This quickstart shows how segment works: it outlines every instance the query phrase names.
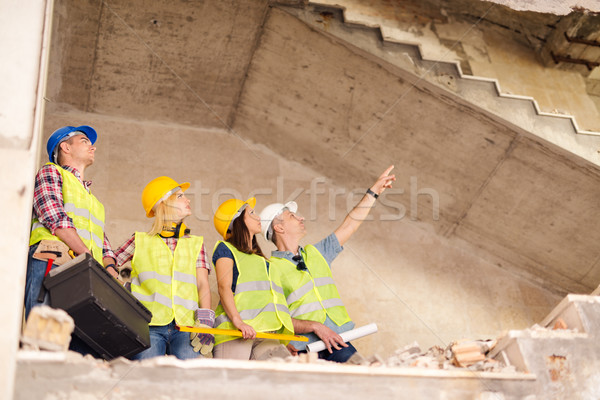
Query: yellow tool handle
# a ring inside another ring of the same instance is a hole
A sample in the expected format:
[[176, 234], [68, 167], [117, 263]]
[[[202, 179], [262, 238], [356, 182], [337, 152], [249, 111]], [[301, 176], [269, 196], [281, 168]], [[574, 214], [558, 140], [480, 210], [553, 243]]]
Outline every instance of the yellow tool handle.
[[[242, 331], [230, 329], [210, 328], [197, 327], [183, 326], [177, 325], [177, 329], [184, 332], [190, 332], [214, 334], [234, 336], [243, 337]], [[260, 332], [256, 332], [256, 337], [261, 338], [281, 340], [300, 341], [308, 342], [308, 338], [303, 336], [299, 336], [283, 334], [266, 333]]]

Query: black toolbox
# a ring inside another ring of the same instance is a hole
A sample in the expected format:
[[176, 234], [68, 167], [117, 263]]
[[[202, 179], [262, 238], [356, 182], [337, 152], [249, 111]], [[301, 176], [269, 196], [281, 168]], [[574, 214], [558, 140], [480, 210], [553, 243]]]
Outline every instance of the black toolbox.
[[109, 360], [119, 356], [128, 357], [136, 354], [150, 346], [149, 329], [148, 324], [152, 317], [152, 313], [101, 266], [90, 254], [85, 253], [72, 260], [51, 270], [44, 280], [44, 286], [49, 292], [50, 306], [64, 310], [74, 319], [75, 327], [74, 333], [105, 359]]

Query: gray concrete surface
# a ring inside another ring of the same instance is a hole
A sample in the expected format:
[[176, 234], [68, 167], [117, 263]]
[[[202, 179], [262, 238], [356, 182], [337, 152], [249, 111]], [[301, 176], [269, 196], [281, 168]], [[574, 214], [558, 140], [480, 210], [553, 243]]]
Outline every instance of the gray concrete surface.
[[[356, 342], [361, 353], [386, 355], [417, 339], [423, 348], [463, 338], [492, 338], [507, 329], [524, 329], [541, 320], [566, 292], [589, 293], [600, 281], [597, 223], [599, 168], [588, 159], [536, 135], [534, 129], [548, 129], [523, 113], [523, 126], [485, 109], [476, 94], [461, 96], [408, 70], [327, 31], [333, 25], [325, 14], [321, 30], [291, 15], [280, 3], [303, 7], [305, 3], [254, 1], [232, 2], [112, 2], [56, 0], [47, 90], [46, 105], [42, 142], [56, 127], [89, 123], [99, 131], [97, 162], [85, 175], [94, 180], [93, 190], [107, 207], [109, 236], [116, 247], [135, 231], [149, 228], [138, 200], [145, 183], [160, 174], [192, 182], [194, 216], [189, 221], [194, 233], [204, 235], [209, 251], [217, 237], [211, 222], [212, 212], [225, 197], [258, 195], [259, 205], [296, 198], [307, 221], [309, 244], [330, 233], [380, 172], [393, 162], [398, 179], [394, 190], [378, 201], [371, 220], [363, 225], [334, 264], [334, 278], [356, 324], [379, 323], [380, 334]], [[553, 87], [567, 105], [596, 112], [581, 73], [547, 67], [536, 61], [535, 46], [511, 35], [499, 42], [495, 26], [487, 25], [462, 47], [473, 71], [490, 71], [489, 78], [512, 77], [511, 91], [528, 83], [541, 98]], [[93, 398], [103, 387], [90, 377], [114, 383], [122, 376], [103, 365], [83, 368], [23, 357], [19, 380], [38, 376], [47, 385], [47, 376], [61, 376], [75, 369], [81, 378], [61, 381], [65, 389], [47, 394], [48, 398]], [[420, 29], [434, 20], [441, 37], [450, 41], [459, 28], [445, 24], [441, 9], [420, 16], [421, 4], [412, 3], [404, 16], [418, 20], [419, 27], [406, 30], [420, 44], [431, 43], [431, 29]], [[495, 396], [496, 386], [484, 391], [481, 381], [445, 380], [434, 383], [417, 379], [415, 393], [432, 385], [451, 398]], [[262, 372], [248, 375], [247, 367], [211, 371], [217, 382], [239, 383], [241, 388], [265, 378]], [[525, 398], [530, 382], [517, 379], [505, 398]], [[396, 395], [398, 388], [416, 383], [399, 378], [383, 386], [379, 395]], [[12, 163], [5, 181], [13, 181], [12, 167], [26, 160], [9, 145], [5, 159]], [[22, 201], [13, 216], [26, 225], [30, 203]], [[370, 371], [363, 371], [355, 393], [368, 389]], [[367, 16], [385, 11], [382, 3], [372, 2]], [[16, 394], [38, 390], [19, 382]], [[43, 150], [36, 138], [27, 154]], [[30, 176], [25, 191], [32, 189], [33, 170], [23, 171]], [[182, 371], [166, 367], [168, 380]], [[13, 249], [26, 248], [26, 234]], [[317, 377], [319, 384], [309, 389], [316, 394], [324, 381]], [[289, 385], [289, 375], [279, 381]]]
[[8, 1], [0, 3], [0, 49], [3, 61], [0, 65], [0, 90], [3, 94], [0, 98], [0, 181], [2, 185], [0, 192], [0, 218], [3, 223], [0, 251], [2, 255], [0, 290], [1, 303], [0, 316], [4, 328], [0, 337], [0, 399], [12, 398], [21, 325], [27, 248], [30, 228], [31, 199], [33, 191], [32, 177], [37, 166], [40, 134], [44, 113], [42, 97], [46, 81], [49, 39], [49, 25], [51, 21], [51, 4], [44, 1]]
[[[143, 398], [148, 400], [174, 398], [180, 399], [215, 398], [226, 400], [244, 398], [249, 400], [286, 398], [291, 399], [321, 398], [336, 399], [361, 398], [391, 398], [405, 400], [421, 398], [440, 398], [449, 400], [476, 399], [531, 400], [528, 396], [535, 384], [530, 374], [509, 374], [438, 371], [418, 371], [406, 368], [383, 368], [314, 364], [292, 364], [262, 361], [210, 360], [179, 361], [170, 357], [143, 363], [116, 362], [111, 364], [100, 365], [90, 360], [73, 358], [66, 364], [63, 357], [40, 357], [39, 353], [31, 355], [22, 353], [19, 360], [17, 385], [20, 389], [15, 395], [15, 400], [37, 399], [122, 399]], [[37, 385], [28, 385], [32, 378]]]

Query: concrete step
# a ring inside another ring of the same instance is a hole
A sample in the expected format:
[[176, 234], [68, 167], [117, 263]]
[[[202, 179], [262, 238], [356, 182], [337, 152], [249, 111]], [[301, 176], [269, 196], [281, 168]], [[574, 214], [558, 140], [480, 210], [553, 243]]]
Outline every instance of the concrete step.
[[596, 337], [600, 336], [600, 296], [586, 295], [569, 294], [555, 307], [541, 323], [540, 325], [546, 328], [551, 328], [556, 324], [557, 320], [562, 319], [566, 324], [568, 329], [583, 333], [587, 333], [591, 336]]
[[502, 93], [498, 80], [463, 74], [459, 61], [450, 61], [426, 59], [423, 55], [421, 44], [417, 42], [403, 42], [385, 35], [382, 26], [364, 25], [359, 21], [346, 21], [344, 8], [327, 5], [321, 5], [316, 2], [310, 2], [305, 8], [280, 6], [280, 7], [312, 27], [337, 40], [363, 51], [365, 56], [371, 56], [375, 61], [382, 60], [395, 66], [414, 73], [416, 81], [422, 79], [439, 86], [481, 108], [491, 115], [513, 124], [546, 140], [579, 155], [600, 166], [600, 157], [596, 150], [600, 147], [600, 132], [581, 130], [572, 115], [543, 113], [533, 97]]
[[515, 366], [518, 371], [535, 375], [536, 379], [535, 389], [533, 393], [541, 399], [597, 399], [600, 392], [600, 347], [595, 339], [591, 338], [589, 334], [557, 330], [542, 330], [531, 329], [519, 331], [511, 331], [501, 339], [490, 355], [493, 358]]
[[[535, 394], [543, 398], [580, 399], [597, 399], [600, 394], [600, 344], [597, 339], [600, 332], [600, 296], [567, 295], [544, 320], [540, 325], [526, 330], [510, 331], [500, 339], [497, 345], [490, 353], [490, 357], [516, 367], [516, 371], [533, 374], [537, 377]], [[567, 324], [568, 329], [552, 329], [559, 318]]]

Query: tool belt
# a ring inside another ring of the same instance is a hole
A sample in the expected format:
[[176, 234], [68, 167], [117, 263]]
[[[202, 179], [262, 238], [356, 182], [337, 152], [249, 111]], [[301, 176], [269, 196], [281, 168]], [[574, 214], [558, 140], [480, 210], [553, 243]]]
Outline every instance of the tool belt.
[[63, 242], [59, 240], [41, 240], [39, 243], [35, 253], [31, 256], [34, 258], [42, 261], [46, 261], [50, 258], [54, 258], [53, 265], [61, 265], [68, 261], [72, 258], [69, 254], [70, 248]]
[[[48, 262], [45, 272], [44, 277], [46, 277], [53, 265], [61, 265], [70, 260], [73, 253], [65, 243], [59, 240], [41, 240], [35, 252], [32, 256], [35, 259]], [[37, 300], [39, 302], [43, 302], [46, 292], [44, 284], [41, 285]]]

